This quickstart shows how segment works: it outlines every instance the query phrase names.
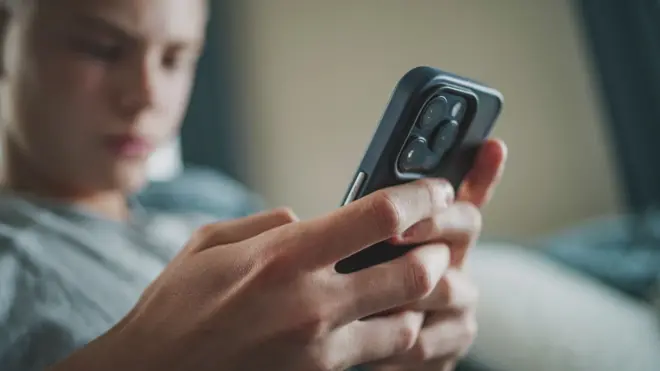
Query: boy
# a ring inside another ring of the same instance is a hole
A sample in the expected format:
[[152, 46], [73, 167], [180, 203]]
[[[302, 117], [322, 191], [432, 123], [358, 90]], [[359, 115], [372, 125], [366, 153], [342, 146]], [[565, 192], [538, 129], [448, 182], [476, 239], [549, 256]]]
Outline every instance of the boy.
[[[484, 146], [474, 169], [455, 200], [451, 187], [442, 181], [423, 181], [379, 192], [318, 219], [299, 222], [290, 210], [276, 210], [222, 223], [181, 215], [156, 214], [140, 208], [129, 196], [144, 186], [146, 160], [156, 147], [176, 134], [186, 107], [208, 15], [205, 0], [36, 0], [5, 3], [2, 70], [3, 164], [0, 209], [0, 370], [39, 370], [50, 366], [60, 371], [120, 369], [217, 370], [342, 370], [361, 363], [374, 370], [439, 370], [453, 367], [455, 359], [465, 353], [474, 336], [475, 290], [459, 269], [465, 251], [476, 239], [481, 228], [478, 207], [485, 202], [502, 170], [504, 145], [493, 140]], [[335, 261], [385, 238], [401, 243], [421, 243], [421, 247], [396, 261], [349, 275], [338, 275], [331, 268]], [[387, 310], [389, 314], [358, 320]]]

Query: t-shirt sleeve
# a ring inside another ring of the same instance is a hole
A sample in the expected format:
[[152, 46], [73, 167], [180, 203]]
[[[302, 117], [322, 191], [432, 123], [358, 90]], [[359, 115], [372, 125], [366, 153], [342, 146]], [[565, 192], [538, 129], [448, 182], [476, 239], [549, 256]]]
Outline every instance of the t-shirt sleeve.
[[42, 278], [36, 273], [37, 269], [31, 265], [30, 261], [27, 257], [22, 255], [22, 246], [0, 235], [0, 371], [32, 371], [43, 370], [57, 361], [72, 348], [72, 339], [67, 338], [55, 322], [50, 320], [44, 314], [43, 309], [48, 300], [49, 293], [46, 289]]
[[30, 309], [31, 304], [29, 298], [29, 278], [20, 261], [10, 241], [0, 239], [0, 285], [0, 369], [9, 371], [18, 370], [20, 365], [20, 360], [23, 356], [24, 350], [21, 345], [21, 340], [24, 336], [26, 331], [23, 318]]

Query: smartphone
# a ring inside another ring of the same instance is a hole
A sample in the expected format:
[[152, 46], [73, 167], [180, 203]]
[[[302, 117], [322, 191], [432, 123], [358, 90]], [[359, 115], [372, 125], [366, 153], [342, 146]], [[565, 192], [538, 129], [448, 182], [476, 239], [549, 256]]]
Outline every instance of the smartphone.
[[[457, 189], [472, 166], [479, 147], [488, 136], [502, 109], [503, 97], [500, 92], [481, 83], [431, 67], [423, 66], [412, 69], [403, 76], [395, 87], [385, 111], [341, 204], [345, 205], [378, 190], [426, 177], [445, 178]], [[382, 241], [338, 262], [334, 268], [340, 273], [350, 273], [391, 260], [403, 255], [415, 246], [392, 245]]]

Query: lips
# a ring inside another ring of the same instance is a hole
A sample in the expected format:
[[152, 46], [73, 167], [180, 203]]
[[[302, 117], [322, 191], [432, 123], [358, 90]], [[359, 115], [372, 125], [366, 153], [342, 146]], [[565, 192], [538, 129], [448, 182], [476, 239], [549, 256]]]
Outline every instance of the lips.
[[109, 135], [104, 138], [104, 143], [109, 150], [116, 156], [131, 158], [143, 158], [152, 153], [154, 146], [152, 142], [147, 138], [143, 136], [130, 134], [123, 134], [119, 135]]

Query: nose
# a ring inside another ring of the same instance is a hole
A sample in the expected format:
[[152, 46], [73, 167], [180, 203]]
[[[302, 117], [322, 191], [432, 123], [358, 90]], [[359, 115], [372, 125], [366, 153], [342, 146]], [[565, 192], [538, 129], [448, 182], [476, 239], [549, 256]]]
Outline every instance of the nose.
[[159, 72], [158, 66], [152, 59], [147, 56], [143, 56], [126, 63], [120, 70], [116, 80], [118, 84], [116, 91], [117, 95], [117, 103], [122, 114], [132, 116], [140, 113], [140, 112], [153, 107], [156, 101], [157, 88], [156, 87], [157, 75]]

